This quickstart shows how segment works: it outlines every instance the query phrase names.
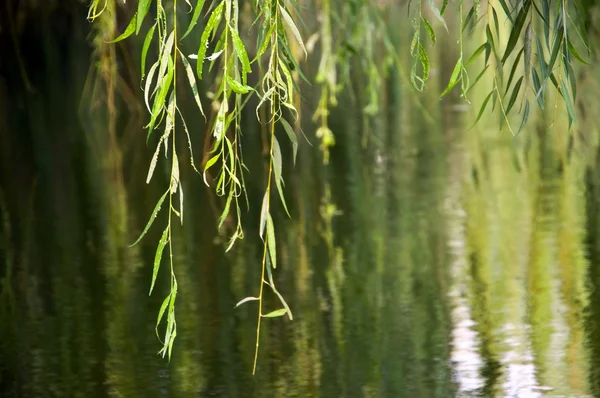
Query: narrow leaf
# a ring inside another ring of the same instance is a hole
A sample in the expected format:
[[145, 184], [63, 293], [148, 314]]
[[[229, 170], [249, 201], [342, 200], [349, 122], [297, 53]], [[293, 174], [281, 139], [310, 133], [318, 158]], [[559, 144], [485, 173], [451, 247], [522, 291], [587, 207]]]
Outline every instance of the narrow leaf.
[[509, 90], [514, 76], [517, 68], [519, 64], [520, 58], [522, 55], [524, 51], [524, 46], [519, 52], [512, 66], [508, 81], [504, 95], [505, 97]]
[[245, 303], [251, 301], [256, 301], [261, 300], [257, 297], [247, 297], [241, 300], [236, 304], [234, 308], [236, 308]]
[[529, 100], [526, 100], [524, 108], [524, 112], [521, 124], [516, 134], [516, 136], [518, 136], [525, 126], [529, 117], [530, 107]]
[[271, 260], [271, 264], [275, 270], [277, 264], [276, 247], [276, 243], [274, 227], [271, 215], [267, 213], [267, 227], [266, 225], [267, 233], [267, 245], [269, 253]]
[[504, 55], [501, 61], [502, 65], [508, 59], [517, 43], [521, 33], [524, 23], [525, 22], [530, 4], [530, 1], [526, 1], [524, 7], [520, 11], [518, 15], [512, 28], [506, 48]]
[[159, 212], [161, 208], [161, 206], [166, 196], [169, 191], [166, 191], [161, 197], [158, 201], [151, 215], [149, 220], [146, 225], [143, 231], [136, 241], [132, 244], [129, 246], [131, 247], [136, 245], [143, 237], [147, 232], [153, 223]]
[[304, 44], [301, 36], [293, 20], [289, 14], [285, 9], [283, 6], [279, 5], [280, 10], [283, 17], [283, 19], [286, 24], [290, 29], [303, 50], [305, 54], [305, 57], [307, 57], [307, 51]]
[[486, 97], [483, 102], [480, 108], [477, 116], [476, 119], [471, 128], [476, 125], [481, 118], [485, 110], [494, 91], [492, 90]]
[[152, 2], [151, 0], [139, 0], [138, 5], [137, 15], [138, 15], [136, 26], [136, 34], [139, 34], [143, 21], [145, 18], [149, 10], [150, 6]]
[[179, 54], [184, 66], [190, 87], [197, 105], [203, 116], [205, 116], [199, 95], [197, 86], [196, 79], [191, 66], [189, 62], [183, 54], [180, 51]]
[[435, 4], [433, 0], [427, 0], [429, 7], [432, 12], [432, 13], [443, 25], [447, 32], [448, 28], [446, 23], [439, 10]]
[[295, 166], [298, 147], [298, 143], [296, 134], [291, 126], [286, 119], [282, 118], [281, 117], [280, 121], [284, 128], [292, 144], [293, 154], [293, 163]]
[[169, 231], [169, 226], [164, 230], [156, 250], [154, 263], [152, 279], [150, 288], [149, 295], [152, 293], [160, 266], [160, 263], [162, 258], [162, 254], [166, 245], [168, 241]]
[[428, 21], [425, 17], [421, 17], [421, 19], [429, 36], [431, 41], [432, 41], [432, 45], [436, 43], [436, 38], [435, 33], [433, 29]]
[[108, 43], [115, 43], [123, 40], [127, 38], [132, 35], [135, 31], [135, 29], [137, 18], [137, 12], [132, 18], [128, 25], [123, 33], [116, 38], [112, 40], [107, 42]]
[[454, 86], [458, 83], [460, 75], [460, 71], [462, 70], [462, 60], [460, 57], [455, 66], [451, 76], [447, 87], [444, 91], [440, 96], [440, 98], [441, 98], [450, 92]]
[[508, 104], [505, 112], [507, 116], [508, 115], [514, 104], [518, 96], [521, 86], [523, 80], [523, 76], [522, 75], [516, 83], [512, 93]]
[[187, 30], [181, 38], [182, 41], [187, 35], [189, 35], [197, 23], [198, 20], [201, 14], [205, 0], [197, 0], [191, 20]]
[[269, 205], [268, 192], [265, 192], [262, 203], [260, 219], [260, 223], [259, 234], [261, 238], [262, 240], [266, 224], [267, 217], [269, 213]]
[[141, 74], [143, 80], [145, 73], [146, 60], [147, 58], [147, 53], [151, 44], [157, 24], [155, 23], [149, 30], [146, 35], [143, 45], [141, 59]]
[[486, 48], [488, 44], [486, 43], [485, 43], [478, 47], [468, 60], [466, 64], [464, 66], [466, 69], [479, 55], [483, 54], [482, 53]]
[[245, 85], [244, 85], [233, 79], [229, 76], [227, 76], [227, 82], [228, 84], [235, 93], [240, 94], [246, 94], [253, 89], [252, 87]]
[[285, 315], [287, 311], [285, 308], [281, 308], [283, 309], [276, 310], [269, 313], [265, 315], [262, 316], [268, 318], [275, 317], [279, 317]]

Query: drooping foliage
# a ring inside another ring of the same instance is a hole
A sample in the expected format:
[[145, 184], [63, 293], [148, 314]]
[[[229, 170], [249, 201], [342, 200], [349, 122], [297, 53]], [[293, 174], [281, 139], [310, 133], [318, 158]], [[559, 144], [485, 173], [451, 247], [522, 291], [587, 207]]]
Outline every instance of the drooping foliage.
[[[336, 106], [338, 93], [351, 87], [351, 68], [358, 67], [366, 80], [368, 102], [363, 111], [367, 117], [374, 117], [380, 112], [379, 93], [388, 73], [401, 70], [400, 58], [411, 56], [410, 84], [418, 91], [423, 90], [430, 76], [431, 64], [428, 49], [444, 34], [459, 38], [457, 59], [441, 98], [457, 87], [466, 102], [470, 92], [484, 76], [494, 84], [481, 104], [475, 122], [479, 120], [490, 104], [514, 135], [523, 131], [535, 103], [544, 110], [546, 89], [553, 86], [563, 99], [570, 123], [576, 122], [575, 101], [577, 93], [574, 60], [585, 63], [591, 54], [587, 31], [589, 4], [551, 0], [496, 1], [480, 2], [416, 0], [404, 4], [411, 17], [412, 40], [407, 53], [395, 48], [389, 35], [398, 27], [384, 17], [390, 2], [370, 0], [326, 0], [299, 3], [295, 0], [241, 0], [189, 1], [139, 0], [135, 13], [124, 31], [114, 42], [136, 35], [144, 35], [141, 57], [141, 71], [144, 100], [149, 114], [147, 140], [156, 146], [147, 175], [148, 184], [163, 155], [170, 167], [170, 183], [158, 201], [137, 243], [143, 238], [163, 208], [167, 206], [168, 220], [157, 246], [150, 289], [152, 293], [165, 250], [169, 260], [170, 290], [159, 310], [156, 328], [165, 323], [161, 354], [170, 356], [176, 335], [175, 305], [178, 287], [173, 259], [172, 221], [184, 222], [184, 197], [175, 135], [182, 134], [188, 142], [192, 166], [225, 202], [218, 223], [220, 229], [228, 218], [236, 220], [226, 251], [244, 236], [241, 219], [244, 202], [248, 202], [244, 181], [246, 168], [242, 153], [243, 127], [241, 113], [253, 96], [257, 104], [256, 117], [266, 128], [268, 139], [268, 173], [261, 203], [259, 231], [263, 244], [259, 293], [244, 298], [237, 305], [258, 301], [258, 309], [254, 371], [256, 367], [262, 318], [286, 316], [293, 320], [292, 311], [275, 285], [273, 273], [277, 266], [277, 247], [272, 199], [279, 201], [287, 214], [283, 174], [282, 145], [291, 145], [294, 161], [298, 148], [300, 85], [308, 83], [311, 90], [320, 90], [319, 103], [313, 114], [324, 162], [328, 164], [330, 148], [335, 144], [335, 133], [329, 125], [330, 109]], [[210, 149], [200, 167], [192, 154], [192, 133], [188, 129], [178, 97], [180, 79], [210, 127]], [[317, 42], [320, 48], [315, 82], [309, 82], [301, 70], [314, 56]], [[262, 312], [265, 286], [279, 299], [282, 307], [267, 313]], [[96, 19], [106, 7], [107, 0], [94, 0], [89, 9], [89, 19]], [[468, 51], [467, 38], [479, 35], [485, 39], [473, 52]], [[184, 54], [181, 43], [194, 39], [195, 54]], [[208, 79], [211, 93], [199, 92], [198, 81]], [[302, 15], [316, 15], [318, 24], [307, 26]], [[517, 112], [521, 121], [514, 127], [508, 115]], [[286, 132], [282, 143], [275, 131]]]

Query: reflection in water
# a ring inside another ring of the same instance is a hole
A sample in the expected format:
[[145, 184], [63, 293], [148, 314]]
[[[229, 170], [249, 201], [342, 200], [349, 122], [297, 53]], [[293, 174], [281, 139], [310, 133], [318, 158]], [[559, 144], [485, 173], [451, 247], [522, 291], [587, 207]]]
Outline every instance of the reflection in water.
[[[146, 186], [134, 176], [143, 175], [147, 159], [130, 156], [102, 133], [106, 115], [95, 115], [83, 130], [75, 117], [55, 118], [64, 105], [55, 99], [67, 97], [74, 103], [83, 87], [84, 69], [46, 87], [42, 93], [23, 97], [28, 120], [10, 114], [3, 129], [21, 132], [31, 141], [10, 141], [10, 152], [33, 154], [13, 179], [3, 179], [0, 188], [0, 358], [0, 397], [88, 396], [145, 397], [173, 396], [266, 397], [524, 397], [600, 395], [600, 188], [597, 168], [574, 156], [567, 163], [559, 149], [531, 133], [511, 142], [502, 133], [466, 132], [461, 128], [442, 131], [401, 101], [406, 93], [384, 93], [392, 110], [368, 135], [369, 144], [363, 147], [362, 115], [348, 121], [348, 113], [332, 117], [332, 128], [340, 132], [327, 169], [320, 164], [320, 153], [307, 145], [300, 150], [297, 169], [286, 186], [293, 219], [277, 218], [280, 267], [276, 282], [294, 310], [294, 322], [281, 319], [264, 323], [257, 377], [251, 377], [256, 313], [252, 304], [232, 310], [239, 299], [256, 293], [261, 251], [256, 231], [258, 213], [247, 214], [246, 238], [228, 255], [213, 235], [215, 219], [200, 178], [182, 169], [189, 221], [173, 231], [179, 288], [177, 313], [178, 335], [171, 364], [156, 354], [155, 320], [168, 282], [161, 273], [154, 294], [148, 298], [148, 282], [159, 232], [152, 229], [139, 247], [128, 248], [153, 208], [160, 184]], [[429, 109], [438, 109], [438, 98], [421, 97]], [[249, 186], [251, 203], [260, 202], [260, 191]], [[261, 160], [248, 158], [252, 170], [261, 170]], [[444, 115], [445, 124], [461, 126], [452, 116]], [[273, 297], [266, 298], [267, 309], [278, 303]]]

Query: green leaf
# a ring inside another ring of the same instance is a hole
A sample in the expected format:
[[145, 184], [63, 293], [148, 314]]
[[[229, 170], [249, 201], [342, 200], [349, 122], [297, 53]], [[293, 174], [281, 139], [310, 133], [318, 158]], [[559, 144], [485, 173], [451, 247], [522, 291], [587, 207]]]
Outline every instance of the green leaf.
[[462, 31], [464, 32], [467, 28], [469, 26], [469, 22], [470, 22], [475, 12], [475, 6], [471, 7], [471, 8], [463, 22], [463, 24]]
[[227, 76], [227, 81], [229, 85], [234, 92], [238, 94], [246, 94], [250, 91], [251, 91], [255, 90], [251, 87], [246, 85], [244, 85], [233, 79], [229, 76]]
[[485, 50], [487, 46], [487, 42], [483, 44], [477, 48], [468, 60], [466, 64], [463, 66], [466, 68], [480, 55], [481, 55], [484, 50]]
[[220, 153], [208, 160], [204, 168], [203, 174], [203, 178], [206, 185], [209, 186], [209, 185], [206, 179], [206, 174], [207, 170], [211, 167], [218, 161], [220, 157]]
[[499, 0], [500, 3], [506, 15], [512, 23], [514, 23], [511, 11], [507, 4], [505, 0]]
[[444, 13], [448, 3], [448, 0], [443, 0], [442, 7], [440, 11], [440, 15], [442, 15], [442, 17]]
[[561, 89], [565, 103], [569, 117], [569, 125], [576, 121], [575, 111], [574, 110], [572, 101], [565, 83], [564, 79], [562, 80], [561, 81]]
[[544, 35], [547, 47], [549, 48], [550, 46], [549, 42], [550, 40], [550, 0], [542, 0], [543, 19], [544, 31]]
[[538, 74], [536, 69], [532, 67], [532, 79], [533, 81], [536, 98], [540, 107], [540, 109], [544, 110], [544, 96], [542, 91], [541, 82]]
[[512, 28], [506, 48], [504, 55], [501, 61], [503, 65], [511, 54], [513, 50], [516, 45], [521, 33], [524, 23], [526, 19], [531, 2], [529, 1], [525, 1], [524, 6], [520, 11], [518, 15]]
[[271, 215], [267, 213], [267, 223], [266, 227], [267, 231], [267, 245], [269, 253], [271, 260], [271, 264], [275, 270], [277, 264], [276, 247], [276, 242], [275, 235], [274, 226]]
[[268, 192], [265, 192], [262, 203], [261, 209], [260, 222], [259, 235], [263, 240], [263, 236], [266, 224], [267, 216], [269, 213], [269, 201]]
[[143, 45], [141, 59], [141, 74], [143, 80], [145, 73], [146, 60], [147, 58], [147, 53], [151, 44], [157, 24], [156, 22], [149, 30], [146, 35]]
[[239, 36], [235, 29], [231, 29], [233, 43], [235, 52], [237, 56], [240, 60], [242, 64], [242, 69], [243, 73], [242, 75], [242, 79], [244, 86], [246, 83], [246, 74], [251, 73], [250, 62], [246, 51], [242, 41]]
[[485, 110], [494, 91], [492, 90], [486, 97], [483, 102], [480, 108], [477, 116], [476, 119], [471, 128], [476, 125], [481, 118]]
[[189, 62], [186, 58], [184, 54], [179, 51], [180, 57], [184, 66], [190, 87], [197, 105], [203, 116], [205, 116], [199, 95], [195, 76], [192, 68]]
[[[560, 50], [563, 40], [564, 35], [564, 31], [562, 27], [560, 27], [557, 33], [557, 36], [554, 43], [549, 62], [547, 68], [546, 73], [551, 73], [557, 58], [560, 52]], [[544, 82], [548, 76], [546, 75], [544, 77]]]
[[182, 41], [187, 35], [189, 35], [197, 23], [198, 20], [201, 14], [205, 0], [197, 0], [191, 20], [187, 30], [181, 38]]
[[298, 143], [296, 134], [294, 130], [287, 120], [281, 117], [280, 121], [284, 128], [292, 144], [293, 150], [293, 163], [295, 166], [297, 154], [298, 148]]
[[[283, 297], [278, 291], [275, 286], [274, 280], [273, 280], [271, 268], [270, 264], [267, 264], [267, 267], [266, 267], [269, 283], [272, 290], [278, 297], [280, 301], [287, 311], [288, 316], [290, 320], [293, 320], [293, 316], [290, 308]], [[269, 257], [267, 257], [267, 263], [269, 263]]]
[[199, 79], [202, 79], [202, 70], [204, 62], [206, 52], [211, 34], [217, 29], [222, 18], [222, 13], [225, 2], [221, 2], [213, 11], [206, 25], [201, 38], [199, 48], [197, 54], [197, 63], [196, 72]]
[[419, 59], [421, 63], [423, 69], [422, 74], [422, 79], [424, 82], [428, 80], [430, 70], [430, 66], [427, 52], [420, 42], [418, 46], [419, 50]]
[[153, 223], [159, 212], [161, 208], [161, 206], [166, 196], [169, 191], [166, 191], [161, 197], [158, 201], [151, 215], [149, 220], [146, 225], [143, 231], [136, 241], [132, 244], [129, 246], [131, 247], [136, 245], [145, 235]]
[[241, 300], [236, 304], [234, 308], [236, 308], [245, 303], [251, 301], [258, 301], [261, 299], [257, 297], [247, 297]]
[[155, 97], [152, 109], [150, 122], [148, 125], [149, 130], [147, 136], [150, 137], [155, 125], [158, 116], [164, 108], [166, 98], [171, 87], [173, 79], [173, 74], [174, 68], [172, 60], [169, 55], [168, 62], [168, 67], [166, 76], [158, 82], [159, 88], [158, 94]]
[[492, 5], [491, 9], [492, 8], [493, 17], [495, 28], [496, 33], [496, 37], [500, 42], [499, 24], [498, 17], [495, 9]]
[[275, 317], [279, 317], [285, 315], [287, 311], [285, 308], [281, 308], [283, 309], [276, 310], [269, 313], [265, 315], [263, 315], [263, 317], [270, 318]]
[[523, 79], [522, 75], [517, 82], [516, 82], [507, 107], [505, 112], [507, 116], [508, 115], [514, 104], [517, 98], [522, 84]]
[[436, 43], [436, 38], [435, 33], [433, 29], [428, 21], [425, 17], [421, 17], [421, 19], [429, 36], [431, 41], [432, 41], [432, 45]]
[[531, 65], [531, 47], [532, 27], [531, 22], [529, 22], [526, 29], [524, 44], [524, 75], [526, 78], [526, 83], [528, 83], [529, 76]]
[[158, 71], [159, 63], [160, 62], [155, 62], [150, 69], [148, 75], [146, 79], [144, 91], [144, 99], [146, 107], [147, 108], [149, 112], [151, 112], [151, 108], [149, 102], [149, 101], [151, 97], [151, 92], [150, 87], [153, 81], [155, 73]]
[[526, 100], [524, 108], [524, 112], [521, 124], [516, 134], [516, 136], [518, 136], [525, 126], [529, 117], [530, 107], [529, 100]]
[[448, 32], [448, 28], [446, 23], [439, 10], [435, 4], [433, 0], [427, 0], [427, 2], [432, 13], [442, 24], [446, 30]]
[[132, 18], [128, 25], [123, 33], [113, 40], [106, 42], [112, 44], [123, 40], [127, 38], [133, 34], [135, 32], [135, 28], [138, 14], [136, 12]]
[[[157, 328], [161, 321], [166, 309], [169, 304], [171, 300], [171, 295], [169, 294], [163, 301], [163, 302], [161, 305], [158, 315], [156, 324]], [[157, 332], [157, 337], [158, 335], [158, 329]]]
[[272, 24], [269, 29], [263, 40], [262, 44], [261, 44], [256, 56], [252, 62], [254, 62], [260, 58], [264, 53], [268, 47], [268, 46], [271, 41], [271, 36], [274, 30], [276, 25]]
[[451, 76], [447, 87], [444, 91], [440, 96], [440, 98], [444, 97], [445, 95], [449, 93], [452, 89], [458, 82], [460, 77], [460, 73], [462, 69], [463, 65], [462, 64], [462, 57], [461, 59], [460, 57], [455, 66]]
[[505, 97], [509, 90], [515, 73], [521, 57], [524, 51], [524, 46], [519, 52], [513, 64], [509, 77], [508, 83], [507, 83], [504, 95]]
[[273, 161], [273, 165], [275, 173], [275, 181], [277, 190], [281, 201], [285, 211], [288, 216], [290, 216], [285, 199], [283, 192], [282, 185], [282, 162], [281, 153], [280, 149], [279, 144], [275, 136], [273, 136], [273, 153], [272, 157]]
[[137, 15], [138, 15], [136, 26], [136, 34], [139, 34], [143, 21], [145, 18], [149, 10], [150, 6], [152, 2], [151, 0], [139, 0], [138, 5]]
[[285, 23], [289, 28], [292, 32], [298, 43], [299, 43], [305, 54], [305, 57], [307, 57], [307, 51], [304, 44], [301, 36], [293, 20], [289, 14], [285, 9], [283, 6], [279, 5], [279, 8], [283, 17], [283, 19]]
[[582, 59], [582, 58], [576, 50], [572, 44], [570, 40], [567, 41], [569, 51], [577, 60], [584, 64], [589, 65], [589, 63]]
[[164, 230], [156, 250], [154, 263], [152, 279], [150, 288], [149, 295], [152, 293], [160, 266], [160, 263], [162, 258], [162, 254], [166, 245], [168, 241], [169, 235], [169, 226]]

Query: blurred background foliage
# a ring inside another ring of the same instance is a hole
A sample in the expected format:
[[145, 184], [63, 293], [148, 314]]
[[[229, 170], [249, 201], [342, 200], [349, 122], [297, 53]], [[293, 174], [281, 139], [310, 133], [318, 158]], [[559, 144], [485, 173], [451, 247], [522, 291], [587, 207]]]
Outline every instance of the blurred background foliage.
[[[470, 129], [495, 81], [486, 74], [463, 101], [459, 87], [439, 100], [451, 77], [459, 55], [457, 3], [449, 3], [445, 16], [448, 33], [425, 3], [420, 11], [435, 29], [437, 45], [429, 47], [429, 33], [421, 26], [429, 64], [428, 88], [419, 93], [411, 78], [415, 7], [401, 2], [323, 1], [301, 4], [303, 24], [299, 25], [309, 55], [304, 62], [301, 47], [292, 48], [309, 83], [297, 75], [298, 159], [294, 168], [292, 146], [282, 145], [285, 187], [291, 219], [277, 203], [272, 214], [278, 231], [278, 286], [294, 311], [295, 320], [280, 319], [265, 324], [257, 376], [251, 377], [256, 312], [251, 305], [232, 311], [239, 298], [257, 294], [262, 246], [259, 236], [260, 206], [268, 173], [268, 133], [255, 117], [256, 97], [241, 115], [250, 210], [242, 217], [246, 237], [224, 254], [237, 220], [227, 218], [219, 232], [216, 227], [226, 199], [216, 195], [189, 166], [181, 167], [181, 180], [186, 186], [186, 223], [172, 227], [174, 258], [179, 285], [178, 338], [170, 364], [155, 354], [160, 348], [153, 328], [163, 295], [147, 297], [159, 228], [152, 228], [141, 245], [130, 248], [169, 181], [169, 168], [158, 166], [153, 184], [144, 183], [154, 146], [145, 146], [147, 116], [140, 87], [140, 56], [144, 37], [133, 36], [116, 44], [105, 43], [124, 31], [138, 4], [109, 1], [107, 11], [90, 25], [85, 1], [3, 1], [0, 8], [0, 396], [357, 396], [424, 397], [568, 394], [600, 395], [600, 315], [598, 129], [597, 9], [594, 2], [581, 2], [591, 53], [576, 49], [591, 65], [572, 64], [577, 83], [573, 125], [558, 93], [549, 85], [542, 111], [531, 91], [522, 91], [532, 104], [528, 123], [516, 138], [506, 129], [499, 131], [501, 115], [486, 111], [476, 126]], [[179, 105], [186, 117], [195, 153], [206, 154], [211, 127], [200, 114], [190, 93], [182, 92]], [[487, 38], [485, 29], [465, 29], [463, 46], [469, 57]], [[208, 121], [215, 112], [206, 93], [215, 91], [211, 74], [198, 83]], [[251, 2], [240, 2], [240, 32], [247, 32], [253, 21]], [[197, 31], [181, 43], [184, 54], [196, 53], [202, 20]], [[517, 131], [525, 108], [516, 105], [511, 120]], [[498, 31], [506, 47], [512, 25], [502, 22]], [[159, 276], [156, 289], [169, 291], [169, 279]], [[468, 66], [471, 83], [483, 64]], [[276, 308], [276, 298], [267, 297], [266, 307]], [[329, 57], [336, 58], [334, 78]], [[180, 13], [184, 25], [192, 15]], [[507, 80], [512, 63], [503, 70]]]

